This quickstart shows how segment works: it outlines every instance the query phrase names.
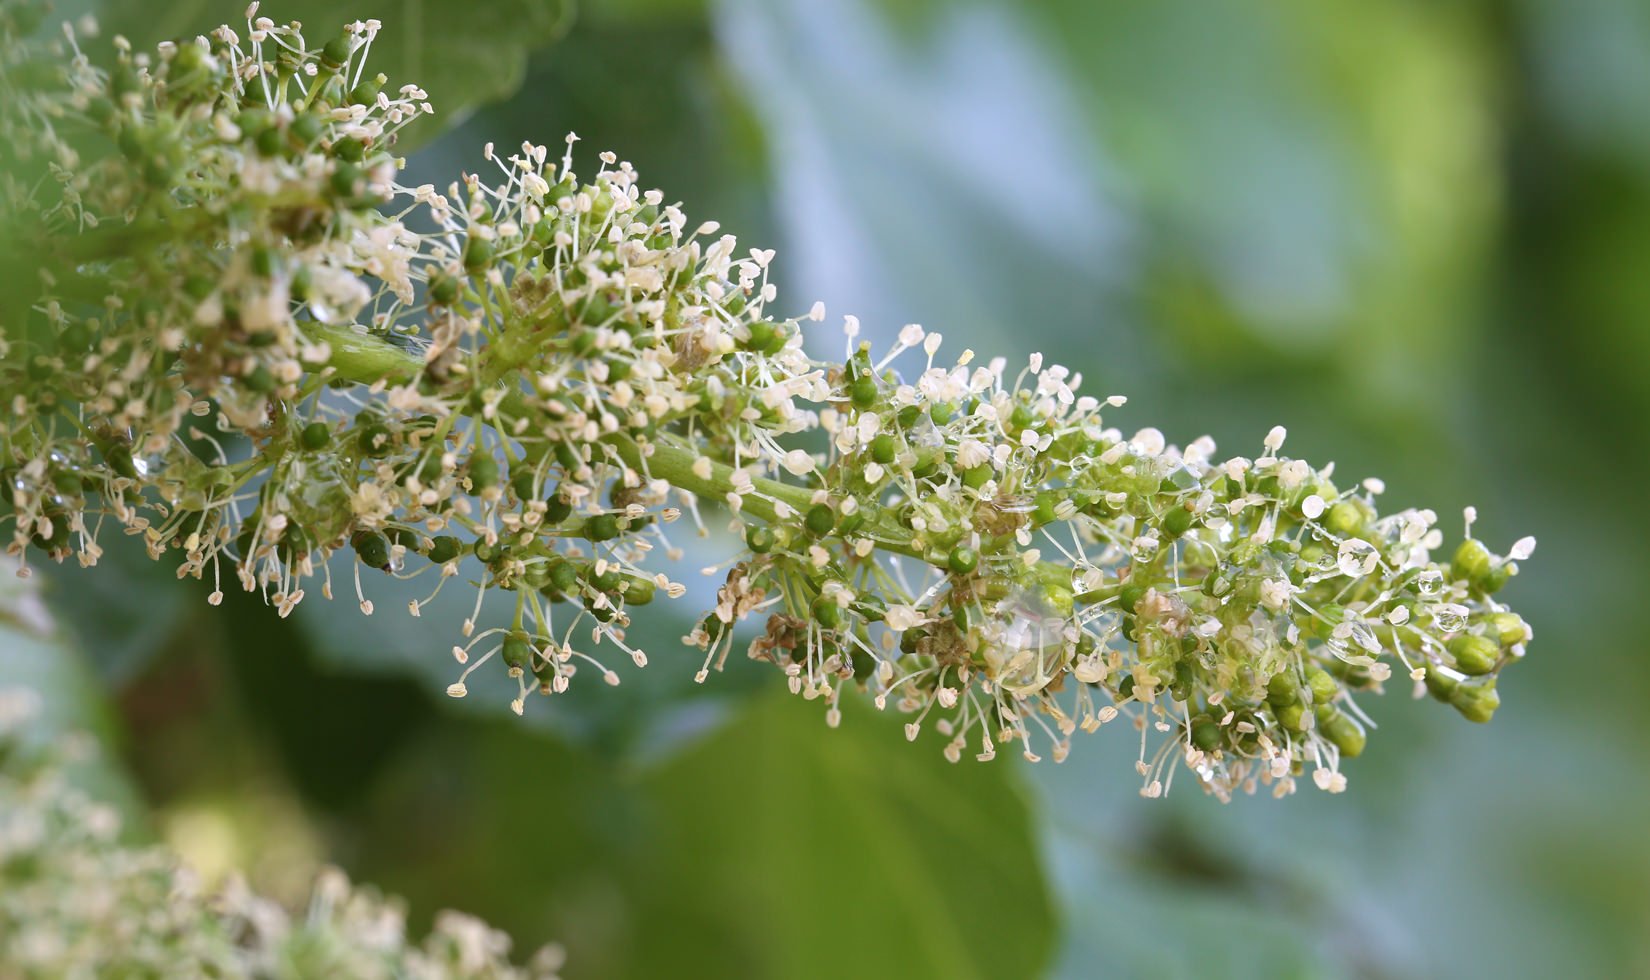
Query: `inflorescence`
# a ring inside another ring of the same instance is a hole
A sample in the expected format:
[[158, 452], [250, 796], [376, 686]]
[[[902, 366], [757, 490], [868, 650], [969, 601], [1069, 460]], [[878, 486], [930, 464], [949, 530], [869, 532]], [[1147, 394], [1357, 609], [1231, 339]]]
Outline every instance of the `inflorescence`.
[[559, 945], [545, 945], [521, 967], [509, 961], [510, 937], [471, 916], [446, 909], [436, 915], [431, 931], [419, 941], [408, 937], [403, 903], [350, 883], [341, 870], [327, 868], [317, 877], [308, 906], [296, 917], [237, 878], [211, 889], [163, 848], [122, 842], [119, 813], [75, 787], [69, 769], [96, 748], [90, 737], [71, 733], [41, 746], [25, 736], [42, 703], [33, 690], [0, 687], [0, 975], [17, 980], [74, 977], [242, 977], [315, 976], [425, 980], [555, 980], [563, 958]]
[[516, 712], [533, 693], [562, 694], [581, 671], [618, 684], [617, 660], [647, 661], [625, 636], [636, 607], [686, 589], [649, 565], [652, 552], [678, 557], [673, 525], [728, 519], [743, 541], [710, 612], [686, 639], [703, 653], [700, 681], [740, 645], [837, 722], [842, 694], [852, 688], [946, 736], [945, 755], [1065, 757], [1072, 736], [1126, 716], [1138, 731], [1144, 795], [1166, 791], [1178, 758], [1217, 796], [1266, 784], [1281, 796], [1307, 771], [1321, 789], [1343, 789], [1340, 763], [1365, 747], [1364, 693], [1379, 693], [1394, 671], [1477, 722], [1494, 713], [1498, 670], [1523, 656], [1531, 629], [1492, 597], [1535, 546], [1526, 538], [1499, 556], [1469, 534], [1447, 562], [1433, 511], [1378, 512], [1379, 481], [1337, 485], [1331, 470], [1283, 455], [1284, 429], [1271, 430], [1257, 456], [1220, 460], [1207, 437], [1178, 448], [1150, 427], [1128, 436], [1102, 419], [1124, 400], [1078, 394], [1081, 377], [1051, 363], [941, 355], [941, 336], [909, 324], [889, 350], [874, 351], [848, 316], [843, 360], [814, 357], [821, 305], [794, 319], [771, 316], [770, 250], [741, 250], [713, 221], [696, 225], [610, 152], [586, 181], [574, 175], [572, 154], [526, 144], [445, 188], [399, 184], [396, 133], [430, 108], [416, 86], [393, 87], [364, 67], [378, 22], [320, 35], [258, 17], [254, 3], [244, 35], [228, 27], [142, 55], [116, 38], [113, 68], [95, 68], [67, 30], [57, 58], [5, 31], [0, 117], [13, 168], [35, 166], [43, 179], [5, 187], [5, 223], [25, 229], [41, 287], [24, 324], [5, 322], [0, 462], [9, 492], [12, 553], [96, 563], [102, 533], [140, 534], [153, 556], [180, 559], [178, 574], [260, 593], [285, 616], [313, 587], [330, 596], [338, 575], [370, 614], [362, 568], [451, 588], [467, 556], [484, 569], [476, 594], [511, 593], [516, 611], [509, 623], [464, 622], [451, 696], [464, 697], [470, 672], [496, 661], [517, 680]]

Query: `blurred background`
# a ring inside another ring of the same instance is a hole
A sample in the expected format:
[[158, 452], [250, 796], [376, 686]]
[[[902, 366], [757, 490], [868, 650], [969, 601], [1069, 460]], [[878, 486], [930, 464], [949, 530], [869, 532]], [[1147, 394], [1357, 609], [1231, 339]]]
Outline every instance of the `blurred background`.
[[[295, 901], [323, 861], [407, 896], [416, 925], [453, 906], [510, 929], [524, 950], [554, 938], [568, 948], [567, 977], [1614, 977], [1650, 975], [1650, 698], [1650, 506], [1650, 5], [1640, 0], [1160, 0], [1154, 3], [988, 0], [474, 0], [266, 2], [264, 14], [317, 27], [345, 18], [382, 17], [375, 66], [428, 88], [443, 124], [424, 129], [406, 182], [445, 181], [482, 163], [480, 145], [579, 136], [584, 170], [610, 148], [697, 219], [714, 218], [748, 245], [777, 248], [782, 312], [856, 313], [881, 347], [908, 321], [986, 354], [1044, 354], [1083, 373], [1087, 392], [1130, 396], [1109, 420], [1253, 456], [1270, 425], [1287, 424], [1291, 453], [1387, 480], [1387, 506], [1433, 506], [1454, 539], [1462, 506], [1480, 507], [1478, 531], [1497, 551], [1532, 533], [1541, 547], [1506, 593], [1537, 633], [1529, 658], [1502, 678], [1503, 709], [1487, 728], [1392, 690], [1347, 794], [1215, 803], [1187, 781], [1165, 801], [1141, 800], [1126, 734], [1080, 739], [1066, 764], [944, 764], [936, 744], [906, 745], [896, 719], [852, 710], [837, 733], [749, 662], [701, 689], [670, 651], [698, 608], [691, 599], [649, 608], [650, 670], [509, 716], [500, 697], [448, 701], [446, 641], [398, 611], [389, 582], [368, 585], [383, 614], [311, 600], [288, 621], [237, 592], [213, 610], [200, 587], [119, 548], [93, 573], [57, 569], [48, 597], [79, 660], [11, 647], [0, 668], [52, 686], [65, 723], [101, 725], [141, 832], [169, 842], [209, 875], [240, 867], [262, 888]], [[240, 19], [242, 0], [70, 3], [144, 44]], [[713, 540], [693, 564], [722, 558]]]

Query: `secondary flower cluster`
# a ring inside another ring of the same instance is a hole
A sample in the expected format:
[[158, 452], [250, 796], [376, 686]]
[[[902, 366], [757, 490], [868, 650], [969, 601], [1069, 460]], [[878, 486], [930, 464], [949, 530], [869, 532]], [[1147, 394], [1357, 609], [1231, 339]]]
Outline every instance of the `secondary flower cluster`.
[[66, 777], [64, 764], [87, 751], [89, 744], [70, 737], [42, 749], [25, 744], [22, 729], [39, 704], [32, 691], [0, 688], [0, 975], [16, 979], [92, 976], [219, 977], [322, 976], [421, 978], [553, 979], [562, 956], [559, 947], [545, 947], [527, 968], [510, 964], [508, 936], [467, 915], [445, 910], [437, 915], [432, 931], [419, 944], [407, 941], [404, 909], [370, 890], [355, 887], [335, 868], [319, 876], [305, 914], [296, 921], [279, 905], [252, 892], [239, 879], [210, 891], [163, 849], [122, 844], [116, 812], [76, 790]]
[[[1431, 558], [1442, 541], [1431, 511], [1377, 512], [1378, 482], [1338, 487], [1331, 470], [1282, 456], [1283, 429], [1273, 430], [1258, 457], [1217, 460], [1207, 438], [1178, 449], [1152, 428], [1126, 436], [1101, 417], [1124, 402], [1078, 394], [1079, 377], [1034, 355], [1025, 364], [940, 357], [941, 337], [907, 325], [891, 349], [874, 353], [850, 316], [842, 361], [805, 351], [802, 328], [825, 317], [772, 318], [771, 251], [741, 250], [713, 221], [696, 225], [610, 153], [587, 182], [541, 145], [483, 154], [493, 176], [468, 175], [444, 189], [396, 182], [395, 130], [428, 107], [410, 85], [394, 96], [362, 68], [377, 23], [358, 23], [319, 45], [250, 11], [245, 39], [226, 28], [147, 58], [124, 51], [109, 74], [69, 58], [62, 88], [10, 99], [2, 132], [51, 163], [57, 197], [7, 206], [74, 275], [52, 274], [2, 373], [13, 412], [0, 426], [14, 526], [11, 549], [96, 561], [98, 527], [109, 520], [181, 560], [180, 573], [260, 591], [285, 614], [343, 557], [365, 612], [360, 567], [448, 582], [472, 555], [481, 570], [475, 608], [490, 589], [514, 595], [509, 623], [463, 622], [455, 697], [471, 671], [496, 658], [517, 682], [516, 712], [532, 693], [561, 694], [581, 668], [618, 684], [610, 650], [645, 665], [625, 634], [635, 607], [685, 588], [653, 568], [651, 553], [679, 554], [666, 528], [685, 514], [702, 530], [706, 503], [725, 509], [746, 547], [729, 562], [715, 609], [686, 638], [704, 652], [701, 681], [738, 646], [781, 669], [793, 691], [822, 702], [833, 725], [843, 691], [857, 689], [947, 736], [946, 756], [990, 758], [1004, 745], [1063, 759], [1071, 736], [1127, 714], [1140, 733], [1143, 792], [1165, 791], [1178, 759], [1219, 796], [1265, 783], [1287, 793], [1306, 770], [1324, 790], [1344, 787], [1339, 761], [1362, 751], [1368, 721], [1356, 700], [1398, 670], [1475, 721], [1490, 717], [1499, 668], [1523, 655], [1529, 627], [1492, 598], [1534, 542], [1497, 557], [1470, 536], [1448, 563]], [[63, 135], [75, 125], [113, 139], [125, 157], [85, 160]]]

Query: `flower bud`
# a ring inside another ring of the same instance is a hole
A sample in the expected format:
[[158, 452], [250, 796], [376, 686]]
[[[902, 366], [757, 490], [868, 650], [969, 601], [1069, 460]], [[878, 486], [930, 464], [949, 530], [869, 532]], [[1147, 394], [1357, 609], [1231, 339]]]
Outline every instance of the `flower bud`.
[[835, 528], [836, 518], [835, 511], [827, 504], [814, 504], [807, 512], [804, 519], [804, 526], [810, 534], [819, 537], [827, 535]]
[[833, 630], [841, 626], [842, 610], [833, 599], [827, 596], [820, 596], [814, 600], [810, 608], [815, 622], [822, 628], [828, 630]]
[[383, 534], [372, 531], [357, 533], [352, 539], [351, 543], [361, 563], [369, 567], [386, 570], [390, 565], [389, 542]]
[[1221, 731], [1215, 721], [1205, 716], [1193, 720], [1190, 733], [1192, 744], [1202, 751], [1209, 752], [1214, 751], [1221, 743]]
[[1490, 574], [1493, 558], [1485, 546], [1476, 539], [1469, 538], [1462, 541], [1456, 551], [1451, 563], [1451, 574], [1458, 580], [1464, 580], [1475, 584], [1480, 583]]
[[1448, 644], [1448, 650], [1454, 658], [1456, 666], [1462, 673], [1470, 675], [1481, 675], [1491, 673], [1495, 668], [1500, 652], [1496, 642], [1485, 636], [1470, 634], [1462, 634], [1451, 639]]
[[1448, 697], [1449, 702], [1462, 716], [1471, 721], [1482, 723], [1490, 721], [1500, 702], [1499, 696], [1496, 690], [1494, 677], [1475, 683], [1459, 683]]

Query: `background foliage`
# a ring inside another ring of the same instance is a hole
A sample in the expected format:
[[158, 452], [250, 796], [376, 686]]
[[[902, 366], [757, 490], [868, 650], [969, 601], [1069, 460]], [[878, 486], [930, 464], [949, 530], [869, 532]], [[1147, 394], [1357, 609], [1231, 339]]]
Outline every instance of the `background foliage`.
[[[851, 711], [840, 731], [740, 666], [704, 690], [665, 652], [686, 627], [695, 599], [650, 608], [654, 667], [622, 685], [500, 718], [501, 698], [440, 699], [450, 663], [406, 617], [307, 602], [290, 622], [238, 594], [214, 611], [195, 587], [116, 549], [95, 573], [61, 569], [49, 591], [97, 681], [56, 669], [58, 703], [104, 718], [160, 834], [207, 871], [241, 866], [269, 890], [297, 890], [323, 859], [410, 897], [416, 921], [452, 904], [513, 930], [525, 949], [553, 937], [568, 946], [568, 975], [927, 976], [1619, 976], [1649, 973], [1650, 778], [1639, 751], [1649, 677], [1641, 491], [1650, 470], [1650, 278], [1650, 9], [1634, 0], [1225, 0], [1124, 4], [990, 0], [621, 0], [326, 3], [292, 0], [264, 11], [319, 27], [331, 17], [379, 15], [387, 24], [376, 67], [425, 86], [449, 128], [415, 153], [408, 181], [442, 180], [481, 163], [480, 145], [581, 134], [588, 154], [611, 147], [692, 214], [782, 253], [776, 266], [795, 312], [818, 298], [884, 336], [915, 320], [985, 354], [1038, 349], [1084, 373], [1091, 393], [1130, 395], [1120, 424], [1158, 425], [1181, 443], [1208, 431], [1229, 451], [1251, 451], [1274, 422], [1289, 424], [1291, 449], [1387, 480], [1390, 501], [1452, 511], [1476, 502], [1492, 543], [1534, 533], [1543, 544], [1510, 594], [1538, 634], [1529, 662], [1507, 675], [1497, 722], [1480, 729], [1388, 697], [1348, 794], [1217, 804], [1183, 788], [1164, 802], [1138, 799], [1125, 737], [1083, 739], [1065, 765], [945, 765], [935, 745], [906, 746], [893, 719]], [[239, 18], [241, 1], [79, 3], [143, 44]], [[15, 629], [0, 637], [0, 679], [33, 669], [31, 640]]]

